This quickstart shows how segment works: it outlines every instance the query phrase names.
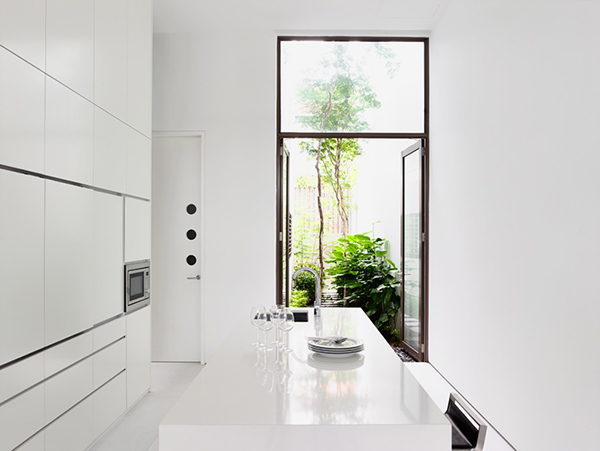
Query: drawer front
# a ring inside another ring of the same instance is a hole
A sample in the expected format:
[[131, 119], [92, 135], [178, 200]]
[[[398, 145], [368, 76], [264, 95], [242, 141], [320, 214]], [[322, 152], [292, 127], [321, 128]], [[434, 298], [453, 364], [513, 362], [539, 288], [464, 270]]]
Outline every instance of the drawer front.
[[14, 451], [45, 451], [45, 431], [43, 430], [37, 434], [21, 445]]
[[44, 354], [40, 353], [14, 364], [0, 371], [0, 404], [13, 396], [14, 396], [44, 379]]
[[88, 397], [54, 422], [45, 429], [45, 451], [81, 451], [86, 449], [92, 442], [95, 438], [93, 434], [93, 402], [92, 397]]
[[87, 357], [92, 353], [93, 345], [91, 331], [83, 334], [51, 348], [45, 351], [46, 358], [45, 367], [45, 376], [49, 377], [69, 366]]
[[125, 369], [126, 365], [126, 340], [124, 338], [104, 349], [93, 356], [93, 388], [96, 389], [101, 386], [117, 374]]
[[118, 340], [126, 335], [126, 326], [125, 317], [121, 315], [121, 317], [94, 329], [93, 332], [93, 348], [94, 352]]
[[45, 397], [46, 401], [45, 410], [45, 415], [46, 423], [50, 422], [69, 409], [92, 392], [93, 374], [93, 362], [91, 358], [82, 361], [49, 379], [45, 382]]
[[102, 433], [126, 411], [126, 372], [120, 374], [94, 393], [93, 397], [94, 415], [94, 434], [97, 438]]
[[22, 443], [38, 431], [44, 426], [44, 385], [41, 384], [22, 394], [8, 402], [0, 406], [0, 451], [6, 451], [12, 450]]

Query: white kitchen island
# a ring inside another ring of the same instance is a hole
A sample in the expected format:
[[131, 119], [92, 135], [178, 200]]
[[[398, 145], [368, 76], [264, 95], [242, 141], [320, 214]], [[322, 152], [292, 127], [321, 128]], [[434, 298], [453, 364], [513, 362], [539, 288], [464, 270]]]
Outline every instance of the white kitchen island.
[[[324, 308], [320, 319], [315, 320], [311, 311], [308, 322], [297, 322], [289, 335], [290, 353], [257, 351], [251, 344], [256, 338], [256, 330], [250, 323], [249, 318], [238, 326], [163, 420], [159, 430], [159, 451], [279, 451], [372, 450], [449, 451], [451, 447], [451, 426], [442, 413], [362, 311], [355, 308]], [[305, 337], [339, 335], [362, 339], [365, 347], [364, 352], [347, 357], [330, 357], [309, 352]], [[273, 329], [269, 334], [269, 342], [276, 338]]]

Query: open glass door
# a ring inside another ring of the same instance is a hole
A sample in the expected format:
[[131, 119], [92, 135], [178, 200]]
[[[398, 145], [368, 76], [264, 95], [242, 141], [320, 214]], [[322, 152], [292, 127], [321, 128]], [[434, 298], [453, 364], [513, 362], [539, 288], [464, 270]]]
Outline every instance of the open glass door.
[[402, 241], [402, 306], [401, 310], [402, 328], [402, 346], [411, 356], [420, 361], [425, 360], [426, 342], [426, 317], [424, 309], [425, 304], [424, 299], [425, 291], [424, 274], [426, 274], [424, 264], [425, 260], [424, 251], [426, 225], [424, 215], [425, 208], [424, 183], [426, 173], [425, 154], [422, 142], [418, 142], [402, 152], [402, 223], [401, 227]]
[[289, 153], [282, 139], [279, 146], [277, 185], [277, 225], [278, 231], [277, 236], [278, 240], [276, 244], [277, 258], [281, 262], [281, 266], [277, 264], [277, 304], [289, 306], [289, 265], [291, 249], [291, 220], [289, 208]]

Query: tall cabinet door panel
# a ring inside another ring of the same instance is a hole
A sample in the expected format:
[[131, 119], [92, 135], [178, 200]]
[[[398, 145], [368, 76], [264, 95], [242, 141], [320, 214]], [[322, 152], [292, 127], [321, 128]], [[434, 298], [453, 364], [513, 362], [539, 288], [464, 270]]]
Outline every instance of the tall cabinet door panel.
[[124, 309], [124, 302], [123, 247], [123, 201], [122, 197], [98, 192], [94, 192], [94, 287], [93, 292], [94, 324], [98, 323], [122, 313]]
[[152, 0], [127, 0], [128, 8], [128, 70], [127, 99], [127, 123], [148, 137], [151, 137], [152, 85]]
[[127, 194], [149, 199], [151, 198], [152, 149], [152, 143], [151, 139], [130, 128], [128, 132], [127, 143]]
[[38, 178], [0, 170], [0, 360], [0, 365], [29, 353], [44, 346], [44, 181]]
[[128, 58], [127, 47], [127, 2], [122, 0], [104, 0], [95, 2], [95, 26], [94, 79], [94, 103], [122, 120], [126, 120], [127, 100], [127, 62]]
[[43, 70], [45, 69], [45, 0], [2, 0], [0, 3], [0, 45], [2, 45], [32, 64]]
[[150, 258], [151, 239], [151, 211], [150, 202], [129, 198], [125, 198], [125, 261], [127, 262], [148, 259]]
[[146, 307], [127, 315], [127, 341], [126, 345], [127, 359], [127, 408], [129, 408], [142, 396], [149, 390], [151, 381], [151, 368], [150, 364], [151, 340], [150, 327], [151, 307]]
[[126, 190], [127, 134], [128, 127], [122, 122], [99, 108], [96, 107], [94, 115], [94, 186], [122, 193]]
[[46, 181], [46, 189], [45, 286], [45, 303], [46, 307], [45, 324], [46, 345], [52, 343], [93, 326], [93, 290], [94, 286], [93, 261], [93, 238], [94, 234], [93, 191], [61, 183]]
[[93, 181], [94, 145], [94, 109], [93, 104], [54, 80], [48, 77], [46, 81], [46, 131], [45, 172], [49, 175], [90, 185]]
[[27, 169], [37, 172], [44, 172], [44, 74], [23, 61], [6, 50], [0, 47], [0, 111], [0, 164]]
[[94, 52], [94, 0], [46, 0], [46, 72], [88, 99], [93, 100]]

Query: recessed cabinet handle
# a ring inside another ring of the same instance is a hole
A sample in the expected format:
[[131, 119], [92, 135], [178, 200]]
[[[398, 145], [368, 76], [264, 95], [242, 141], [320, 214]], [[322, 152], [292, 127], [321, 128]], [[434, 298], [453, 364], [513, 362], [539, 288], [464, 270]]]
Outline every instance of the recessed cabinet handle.
[[199, 275], [198, 275], [191, 277], [187, 277], [188, 280], [200, 280], [201, 278], [201, 276]]

